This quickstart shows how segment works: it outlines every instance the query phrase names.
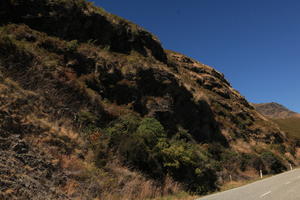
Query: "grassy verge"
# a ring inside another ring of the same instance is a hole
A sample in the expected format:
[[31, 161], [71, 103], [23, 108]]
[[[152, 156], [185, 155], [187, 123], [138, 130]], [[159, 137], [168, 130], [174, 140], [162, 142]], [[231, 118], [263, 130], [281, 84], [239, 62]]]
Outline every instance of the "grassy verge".
[[259, 177], [252, 179], [248, 180], [236, 181], [232, 181], [228, 182], [221, 186], [220, 191], [221, 192], [232, 189], [246, 185], [260, 180], [271, 177], [271, 175], [267, 175], [263, 177], [263, 179], [262, 179]]
[[185, 192], [181, 192], [173, 195], [170, 195], [166, 196], [153, 199], [150, 200], [194, 200], [200, 197], [198, 196], [191, 195]]

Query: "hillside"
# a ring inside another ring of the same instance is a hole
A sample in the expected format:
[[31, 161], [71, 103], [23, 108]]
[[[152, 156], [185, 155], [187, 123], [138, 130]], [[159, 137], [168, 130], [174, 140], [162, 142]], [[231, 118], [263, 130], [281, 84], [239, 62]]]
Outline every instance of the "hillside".
[[221, 185], [229, 181], [229, 174], [235, 180], [247, 180], [257, 176], [260, 169], [266, 174], [273, 174], [286, 170], [289, 163], [298, 164], [296, 153], [298, 149], [280, 129], [257, 112], [237, 90], [233, 89], [223, 74], [208, 66], [179, 53], [164, 49], [157, 38], [142, 28], [130, 22], [96, 7], [91, 3], [80, 0], [1, 0], [0, 5], [0, 152], [1, 157], [0, 180], [0, 199], [140, 199], [153, 198], [185, 191], [195, 194], [205, 194], [218, 190]]
[[278, 119], [273, 119], [274, 122], [278, 124], [281, 130], [287, 133], [290, 137], [299, 141], [300, 141], [300, 117], [288, 117], [290, 118]]
[[254, 105], [258, 112], [259, 112], [269, 118], [277, 124], [279, 125], [280, 129], [286, 133], [290, 137], [294, 140], [300, 141], [300, 114], [297, 113], [288, 109], [282, 105], [275, 103], [265, 103], [261, 104], [254, 104]]
[[296, 117], [300, 117], [300, 115], [299, 114], [288, 109], [282, 105], [281, 105], [277, 103], [271, 102], [273, 103], [265, 103], [257, 104], [253, 104], [257, 111], [264, 115], [268, 117], [277, 119], [279, 118], [283, 119], [284, 118]]

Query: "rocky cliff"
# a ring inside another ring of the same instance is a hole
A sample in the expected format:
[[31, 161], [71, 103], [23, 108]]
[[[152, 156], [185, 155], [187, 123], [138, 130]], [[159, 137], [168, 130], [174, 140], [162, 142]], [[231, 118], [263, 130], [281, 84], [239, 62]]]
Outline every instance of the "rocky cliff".
[[122, 199], [135, 199], [152, 198], [163, 195], [175, 193], [182, 190], [202, 194], [216, 190], [228, 180], [229, 174], [233, 174], [234, 180], [249, 179], [257, 176], [257, 170], [263, 169], [265, 173], [277, 173], [286, 169], [288, 162], [297, 163], [295, 153], [296, 147], [290, 145], [290, 141], [280, 129], [257, 112], [238, 91], [234, 90], [223, 74], [210, 67], [179, 53], [163, 49], [156, 37], [134, 24], [109, 13], [82, 0], [44, 0], [40, 1], [2, 0], [0, 4], [0, 99], [0, 138], [2, 159], [0, 173], [0, 194], [2, 199], [118, 199], [122, 193]]

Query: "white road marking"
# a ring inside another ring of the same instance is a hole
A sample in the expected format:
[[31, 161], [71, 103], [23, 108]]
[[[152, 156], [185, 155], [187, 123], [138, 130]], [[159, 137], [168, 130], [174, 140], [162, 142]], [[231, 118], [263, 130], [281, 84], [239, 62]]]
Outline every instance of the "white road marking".
[[291, 183], [290, 181], [289, 181], [284, 184], [287, 185]]
[[271, 193], [271, 191], [269, 191], [265, 193], [260, 196], [260, 198], [262, 198], [267, 195]]

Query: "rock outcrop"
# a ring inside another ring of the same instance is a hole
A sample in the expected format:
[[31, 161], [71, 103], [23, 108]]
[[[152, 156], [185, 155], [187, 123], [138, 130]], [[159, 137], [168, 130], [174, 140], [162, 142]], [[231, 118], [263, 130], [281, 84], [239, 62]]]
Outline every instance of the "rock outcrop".
[[0, 24], [11, 23], [23, 23], [34, 29], [68, 40], [77, 40], [81, 42], [89, 42], [109, 48], [114, 51], [125, 53], [130, 53], [131, 49], [137, 51], [143, 55], [151, 55], [162, 62], [166, 62], [166, 56], [162, 47], [158, 40], [151, 34], [140, 27], [125, 20], [117, 16], [108, 13], [99, 8], [97, 8], [88, 3], [83, 0], [69, 1], [45, 0], [38, 1], [32, 0], [25, 1], [21, 0], [12, 1], [10, 0], [2, 0], [0, 3]]

